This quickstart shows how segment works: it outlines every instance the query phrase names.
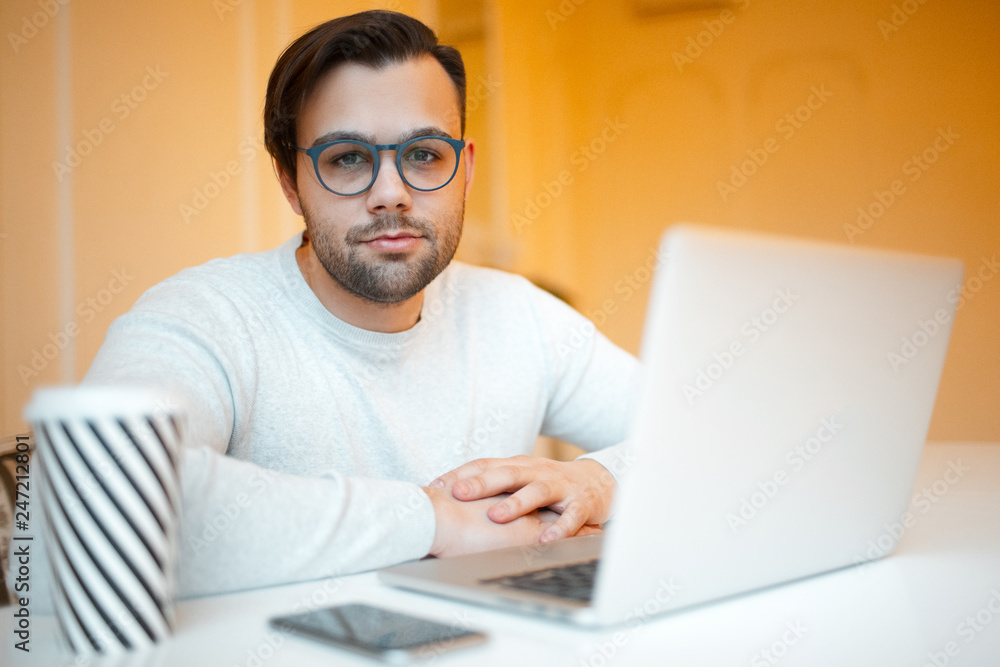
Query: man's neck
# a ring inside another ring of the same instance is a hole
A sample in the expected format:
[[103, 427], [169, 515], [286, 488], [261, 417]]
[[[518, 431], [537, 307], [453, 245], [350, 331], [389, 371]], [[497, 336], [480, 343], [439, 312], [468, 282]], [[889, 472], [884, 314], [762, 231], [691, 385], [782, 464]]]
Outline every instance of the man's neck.
[[326, 309], [339, 319], [361, 329], [384, 333], [396, 333], [407, 330], [414, 326], [419, 319], [423, 300], [423, 290], [405, 301], [392, 304], [375, 303], [351, 293], [330, 276], [314, 253], [311, 245], [307, 244], [296, 249], [296, 260], [303, 278]]

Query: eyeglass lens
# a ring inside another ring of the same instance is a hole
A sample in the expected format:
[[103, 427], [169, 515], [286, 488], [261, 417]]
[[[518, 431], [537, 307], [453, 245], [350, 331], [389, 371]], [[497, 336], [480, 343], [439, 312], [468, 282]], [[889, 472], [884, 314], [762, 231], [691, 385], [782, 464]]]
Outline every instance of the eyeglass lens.
[[[338, 142], [323, 150], [318, 161], [320, 178], [328, 188], [339, 194], [355, 194], [366, 189], [373, 181], [374, 156], [369, 148], [364, 145], [352, 142]], [[455, 149], [448, 143], [438, 138], [422, 138], [403, 147], [399, 162], [402, 167], [402, 179], [411, 187], [421, 190], [431, 190], [441, 187], [447, 183], [455, 172], [457, 157]], [[389, 155], [383, 155], [381, 159], [387, 159]]]

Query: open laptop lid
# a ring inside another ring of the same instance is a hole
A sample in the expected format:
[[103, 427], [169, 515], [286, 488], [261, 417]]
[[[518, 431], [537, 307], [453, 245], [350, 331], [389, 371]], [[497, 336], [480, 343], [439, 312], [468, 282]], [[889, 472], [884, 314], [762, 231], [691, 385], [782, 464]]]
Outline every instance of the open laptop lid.
[[892, 550], [900, 532], [892, 529], [906, 510], [934, 404], [962, 276], [960, 261], [680, 224], [664, 234], [661, 251], [666, 260], [658, 269], [650, 299], [641, 355], [647, 375], [631, 438], [634, 461], [623, 478], [614, 520], [607, 535], [594, 606], [602, 624], [619, 624], [635, 609], [665, 611], [876, 558]]

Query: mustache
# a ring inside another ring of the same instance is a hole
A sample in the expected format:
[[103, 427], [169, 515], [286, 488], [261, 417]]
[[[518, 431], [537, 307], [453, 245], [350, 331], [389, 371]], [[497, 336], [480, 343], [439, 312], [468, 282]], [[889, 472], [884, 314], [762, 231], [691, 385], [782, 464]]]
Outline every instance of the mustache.
[[436, 237], [433, 226], [430, 221], [422, 218], [396, 213], [391, 213], [374, 217], [368, 221], [352, 228], [345, 236], [345, 240], [350, 243], [357, 243], [374, 238], [386, 232], [397, 231], [412, 232], [424, 237], [429, 241], [433, 241]]

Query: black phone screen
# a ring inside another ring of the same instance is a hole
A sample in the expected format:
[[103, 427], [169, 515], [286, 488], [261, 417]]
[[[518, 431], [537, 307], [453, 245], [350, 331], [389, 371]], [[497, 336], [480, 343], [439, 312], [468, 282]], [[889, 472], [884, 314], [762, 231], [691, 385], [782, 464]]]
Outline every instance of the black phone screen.
[[458, 640], [480, 635], [479, 633], [457, 625], [448, 625], [362, 604], [348, 604], [299, 614], [272, 619], [272, 624], [279, 629], [327, 640], [377, 653], [388, 651], [406, 651], [432, 644], [449, 644]]

